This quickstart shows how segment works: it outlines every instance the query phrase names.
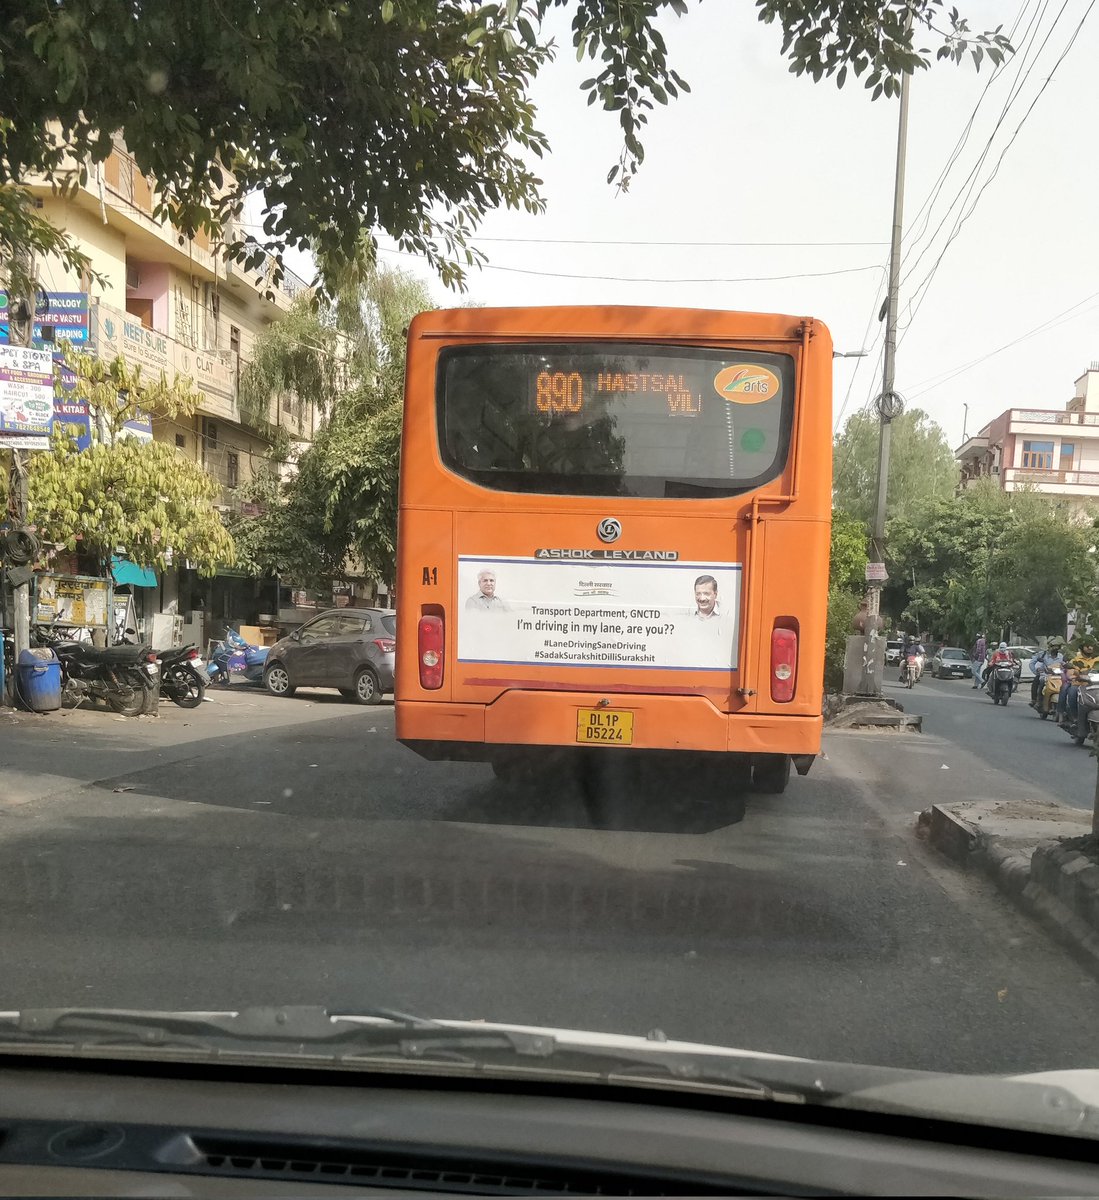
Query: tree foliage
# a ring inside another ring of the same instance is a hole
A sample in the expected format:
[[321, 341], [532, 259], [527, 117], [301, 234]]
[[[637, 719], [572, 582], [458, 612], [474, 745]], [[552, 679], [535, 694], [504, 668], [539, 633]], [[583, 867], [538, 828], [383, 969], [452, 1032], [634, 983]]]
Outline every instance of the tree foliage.
[[93, 420], [106, 436], [82, 452], [65, 433], [55, 432], [51, 451], [31, 454], [28, 506], [30, 521], [44, 541], [107, 559], [119, 547], [137, 564], [163, 569], [171, 558], [187, 558], [207, 574], [234, 561], [233, 542], [212, 505], [219, 493], [218, 483], [196, 463], [182, 458], [169, 445], [125, 436], [125, 423], [152, 409], [169, 416], [193, 414], [198, 397], [183, 380], [143, 382], [140, 368], [131, 369], [121, 357], [108, 362], [68, 349], [65, 358], [77, 377], [74, 390], [63, 393], [58, 375], [57, 394], [71, 400], [75, 396], [88, 402]]
[[[948, 498], [953, 495], [958, 473], [953, 454], [942, 429], [922, 409], [910, 409], [892, 422], [889, 475], [887, 495], [887, 518], [908, 516], [931, 500]], [[860, 412], [852, 415], [835, 438], [833, 451], [835, 475], [833, 489], [835, 505], [870, 527], [876, 503], [879, 444], [879, 423], [876, 413]]]
[[841, 509], [834, 509], [832, 515], [830, 550], [830, 584], [855, 593], [862, 593], [865, 585], [865, 567], [868, 560], [867, 551], [867, 531], [864, 523]]
[[842, 685], [847, 636], [852, 632], [852, 621], [865, 586], [865, 566], [867, 562], [867, 532], [864, 522], [841, 509], [834, 509], [832, 515], [830, 549], [830, 564], [825, 657], [825, 686], [830, 690], [839, 690]]
[[321, 586], [344, 573], [350, 563], [370, 578], [387, 581], [393, 579], [396, 542], [398, 470], [405, 368], [405, 330], [415, 314], [434, 305], [422, 284], [404, 272], [379, 266], [317, 310], [299, 309], [292, 339], [276, 326], [259, 338], [254, 359], [262, 366], [249, 373], [248, 390], [253, 402], [260, 403], [266, 387], [277, 389], [302, 403], [311, 400], [328, 414], [311, 445], [300, 454], [291, 477], [279, 486], [270, 472], [256, 487], [268, 489], [261, 517], [241, 518], [233, 527], [251, 566], [261, 573], [272, 571], [303, 585]]
[[[0, 187], [21, 185], [37, 174], [65, 187], [87, 181], [89, 164], [105, 161], [119, 135], [145, 175], [155, 180], [157, 213], [189, 236], [202, 229], [223, 241], [230, 255], [254, 269], [265, 266], [267, 242], [279, 261], [287, 247], [310, 248], [330, 289], [378, 229], [430, 260], [450, 284], [477, 258], [469, 237], [484, 213], [499, 206], [542, 210], [541, 181], [529, 163], [548, 150], [530, 95], [533, 78], [555, 52], [542, 23], [555, 9], [572, 14], [571, 40], [578, 57], [596, 61], [599, 71], [583, 84], [590, 102], [618, 115], [624, 147], [609, 176], [624, 186], [641, 164], [646, 113], [688, 87], [671, 64], [659, 25], [666, 14], [687, 14], [688, 0], [511, 0], [471, 5], [459, 0], [297, 0], [189, 0], [182, 4], [153, 0], [7, 0], [0, 29]], [[781, 23], [792, 71], [844, 81], [849, 70], [865, 78], [874, 95], [893, 92], [899, 73], [927, 66], [932, 54], [913, 40], [930, 32], [941, 42], [939, 53], [999, 56], [1008, 47], [999, 33], [973, 36], [954, 10], [947, 14], [942, 0], [822, 0], [756, 0], [760, 20]], [[270, 209], [260, 239], [235, 224], [247, 196], [262, 191]], [[28, 250], [50, 235], [34, 214], [5, 202], [0, 221], [14, 214], [24, 225], [18, 236]]]
[[968, 645], [980, 628], [989, 635], [1011, 631], [1020, 636], [1035, 637], [1064, 631], [1068, 610], [1079, 609], [1085, 614], [1097, 614], [1096, 544], [1098, 535], [1094, 520], [1060, 501], [1034, 492], [1005, 493], [988, 480], [950, 500], [930, 500], [910, 516], [896, 519], [889, 527], [887, 541], [891, 584], [885, 598], [903, 622], [923, 630], [930, 630], [957, 644]]

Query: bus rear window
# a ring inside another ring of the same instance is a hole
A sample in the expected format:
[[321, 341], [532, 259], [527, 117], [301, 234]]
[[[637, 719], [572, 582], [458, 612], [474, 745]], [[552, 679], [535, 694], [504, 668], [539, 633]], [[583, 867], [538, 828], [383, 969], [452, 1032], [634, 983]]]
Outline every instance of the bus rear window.
[[789, 355], [622, 342], [455, 347], [441, 352], [436, 383], [439, 441], [444, 464], [459, 474], [490, 489], [534, 493], [685, 498], [730, 495], [757, 488], [780, 474], [786, 462], [793, 414], [794, 364]]

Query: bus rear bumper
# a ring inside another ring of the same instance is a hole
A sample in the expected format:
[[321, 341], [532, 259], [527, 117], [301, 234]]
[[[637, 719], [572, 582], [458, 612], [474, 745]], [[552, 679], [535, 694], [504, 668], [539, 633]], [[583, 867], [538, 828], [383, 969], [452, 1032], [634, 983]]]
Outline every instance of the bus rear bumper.
[[[599, 708], [600, 693], [554, 693], [514, 690], [503, 694], [491, 705], [399, 700], [396, 705], [396, 738], [425, 757], [437, 760], [489, 760], [495, 748], [527, 746], [576, 747], [578, 709]], [[641, 749], [771, 755], [811, 756], [819, 754], [823, 719], [821, 715], [788, 715], [720, 712], [705, 696], [616, 696], [610, 710], [628, 710], [634, 714], [632, 748]], [[608, 752], [620, 752], [626, 747], [606, 746]]]

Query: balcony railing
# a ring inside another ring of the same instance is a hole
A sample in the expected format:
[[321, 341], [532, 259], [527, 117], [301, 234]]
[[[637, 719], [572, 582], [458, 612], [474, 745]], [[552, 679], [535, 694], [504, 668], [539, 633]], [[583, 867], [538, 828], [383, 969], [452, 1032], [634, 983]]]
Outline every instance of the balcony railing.
[[1004, 471], [1004, 482], [1042, 487], [1079, 486], [1099, 488], [1099, 471], [1065, 470], [1051, 470], [1031, 468], [1009, 468]]
[[1041, 424], [1094, 425], [1099, 425], [1099, 413], [1067, 412], [1060, 410], [1034, 410], [1012, 409], [1010, 413], [1011, 422]]

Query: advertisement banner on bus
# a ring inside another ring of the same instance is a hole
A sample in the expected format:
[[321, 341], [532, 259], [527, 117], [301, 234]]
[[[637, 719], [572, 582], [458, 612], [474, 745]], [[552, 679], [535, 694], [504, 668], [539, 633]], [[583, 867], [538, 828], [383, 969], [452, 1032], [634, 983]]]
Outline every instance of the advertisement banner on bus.
[[543, 666], [725, 671], [736, 670], [741, 592], [741, 564], [706, 562], [563, 561], [532, 558], [463, 555], [458, 558], [457, 656], [459, 661]]

